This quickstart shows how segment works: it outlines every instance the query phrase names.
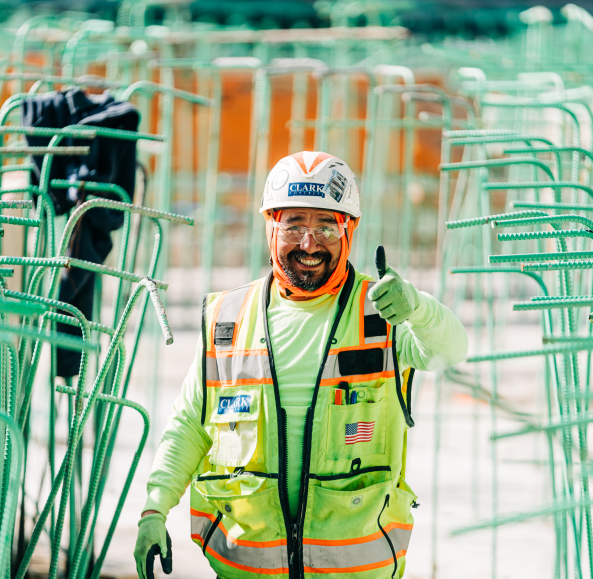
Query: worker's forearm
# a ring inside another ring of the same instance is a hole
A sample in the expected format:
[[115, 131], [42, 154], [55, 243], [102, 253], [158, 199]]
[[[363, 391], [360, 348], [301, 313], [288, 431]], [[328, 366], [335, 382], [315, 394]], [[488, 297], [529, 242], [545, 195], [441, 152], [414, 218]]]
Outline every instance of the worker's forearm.
[[464, 360], [467, 353], [468, 342], [466, 332], [460, 321], [451, 311], [432, 296], [424, 292], [418, 292], [419, 302], [412, 315], [407, 322], [398, 326], [397, 337], [397, 349], [402, 367], [411, 366], [419, 370], [436, 370], [455, 364]]
[[143, 511], [154, 510], [166, 516], [171, 508], [178, 504], [198, 466], [211, 447], [212, 442], [201, 424], [202, 392], [199, 380], [200, 372], [201, 353], [199, 348], [198, 352], [185, 380], [180, 394], [174, 403], [173, 410], [159, 444], [147, 486], [148, 498]]

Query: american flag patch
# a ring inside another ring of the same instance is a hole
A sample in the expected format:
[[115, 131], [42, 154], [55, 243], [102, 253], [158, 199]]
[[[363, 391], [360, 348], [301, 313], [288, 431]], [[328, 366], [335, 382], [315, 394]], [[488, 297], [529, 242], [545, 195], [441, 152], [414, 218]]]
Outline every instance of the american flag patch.
[[345, 429], [345, 444], [354, 444], [358, 442], [370, 442], [372, 438], [375, 422], [358, 422], [346, 424]]

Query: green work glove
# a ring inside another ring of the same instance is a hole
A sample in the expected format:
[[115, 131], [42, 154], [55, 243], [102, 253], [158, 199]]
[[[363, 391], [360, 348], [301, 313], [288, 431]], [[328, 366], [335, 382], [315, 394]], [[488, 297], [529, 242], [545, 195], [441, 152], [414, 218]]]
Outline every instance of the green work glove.
[[379, 245], [375, 258], [379, 280], [369, 292], [369, 296], [373, 303], [373, 307], [379, 312], [380, 316], [393, 326], [397, 325], [410, 318], [419, 302], [418, 292], [411, 283], [405, 280], [391, 267], [386, 265], [383, 247]]
[[140, 579], [154, 579], [154, 560], [157, 554], [160, 556], [161, 565], [164, 573], [169, 574], [172, 572], [172, 549], [170, 537], [165, 527], [166, 517], [159, 513], [153, 513], [142, 517], [138, 523], [139, 530], [134, 553], [138, 575]]

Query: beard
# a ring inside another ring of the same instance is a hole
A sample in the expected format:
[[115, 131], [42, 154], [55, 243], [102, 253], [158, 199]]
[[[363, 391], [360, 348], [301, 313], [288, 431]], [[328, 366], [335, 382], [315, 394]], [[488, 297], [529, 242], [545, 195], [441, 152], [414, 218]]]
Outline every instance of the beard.
[[[337, 264], [331, 264], [332, 255], [328, 252], [317, 252], [310, 254], [299, 249], [289, 252], [286, 256], [278, 256], [279, 262], [290, 282], [292, 286], [310, 292], [317, 290], [325, 284], [329, 279]], [[315, 259], [321, 259], [324, 266], [321, 273], [313, 272], [306, 272], [300, 273], [289, 264], [294, 260], [297, 260], [297, 257]]]

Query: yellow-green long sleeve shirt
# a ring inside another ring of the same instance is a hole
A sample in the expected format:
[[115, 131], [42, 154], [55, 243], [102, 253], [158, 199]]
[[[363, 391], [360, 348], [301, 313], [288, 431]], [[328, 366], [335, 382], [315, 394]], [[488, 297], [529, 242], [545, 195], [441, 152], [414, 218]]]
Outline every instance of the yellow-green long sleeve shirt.
[[[337, 309], [338, 296], [325, 295], [306, 301], [293, 301], [282, 298], [274, 282], [267, 317], [282, 407], [286, 410], [288, 419], [287, 458], [289, 503], [292, 516], [296, 514], [302, 464], [302, 449], [306, 408], [310, 405], [316, 379], [324, 349]], [[209, 452], [212, 442], [200, 423], [202, 404], [201, 371], [202, 343], [199, 339], [196, 355], [183, 384], [181, 392], [176, 400], [159, 444], [147, 486], [148, 497], [144, 510], [155, 510], [167, 516], [170, 509], [178, 503], [202, 460]], [[458, 318], [435, 298], [424, 292], [418, 292], [419, 303], [409, 320], [398, 326], [396, 349], [401, 369], [410, 366], [419, 370], [436, 370], [462, 361], [466, 357], [468, 343], [466, 332]], [[372, 279], [367, 276], [357, 273], [361, 279]]]

